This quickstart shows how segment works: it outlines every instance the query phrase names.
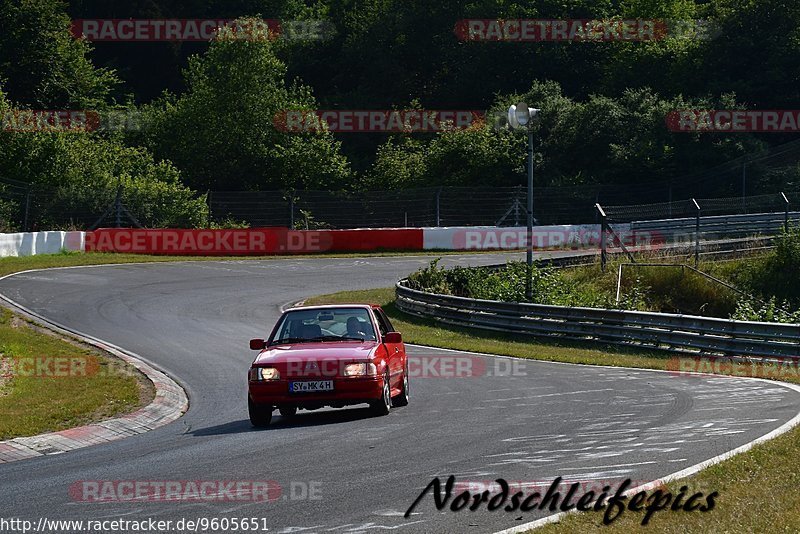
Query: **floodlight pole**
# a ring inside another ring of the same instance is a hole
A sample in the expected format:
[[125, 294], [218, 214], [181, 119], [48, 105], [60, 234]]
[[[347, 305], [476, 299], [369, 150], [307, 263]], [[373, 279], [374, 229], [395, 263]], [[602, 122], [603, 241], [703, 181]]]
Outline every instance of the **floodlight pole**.
[[532, 300], [533, 245], [533, 211], [534, 135], [533, 124], [538, 117], [539, 109], [529, 108], [526, 103], [520, 102], [519, 104], [510, 106], [508, 112], [508, 124], [510, 128], [518, 130], [525, 129], [528, 136], [527, 203], [527, 270], [525, 294], [527, 301]]
[[534, 170], [534, 135], [533, 130], [529, 128], [528, 133], [528, 164], [527, 187], [527, 263], [526, 290], [526, 297], [529, 302], [532, 298], [532, 281], [533, 259], [533, 192]]

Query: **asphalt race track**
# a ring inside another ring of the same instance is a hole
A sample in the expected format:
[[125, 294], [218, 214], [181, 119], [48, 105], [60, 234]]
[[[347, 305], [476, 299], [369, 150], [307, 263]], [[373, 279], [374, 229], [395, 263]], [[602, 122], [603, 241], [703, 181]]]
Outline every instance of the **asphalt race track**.
[[[0, 498], [4, 517], [67, 519], [130, 519], [265, 518], [270, 533], [439, 532], [493, 532], [545, 516], [544, 512], [437, 511], [428, 495], [409, 520], [401, 516], [433, 477], [454, 474], [459, 481], [490, 481], [498, 477], [542, 485], [559, 476], [569, 480], [648, 481], [683, 469], [759, 438], [794, 417], [800, 410], [799, 393], [776, 384], [738, 378], [699, 378], [647, 371], [578, 366], [527, 361], [508, 374], [510, 360], [488, 357], [475, 359], [477, 372], [459, 378], [419, 377], [412, 382], [412, 403], [381, 418], [369, 418], [361, 408], [301, 413], [291, 424], [276, 414], [270, 429], [252, 430], [246, 416], [246, 371], [254, 355], [246, 346], [250, 337], [265, 337], [279, 315], [280, 306], [312, 295], [350, 289], [386, 287], [429, 261], [426, 257], [390, 257], [168, 263], [50, 270], [17, 275], [0, 282], [0, 293], [52, 320], [130, 350], [165, 370], [188, 390], [191, 406], [184, 418], [146, 434], [69, 453], [0, 465]], [[76, 502], [69, 487], [82, 480], [173, 481], [183, 480], [275, 481], [282, 489], [274, 502]], [[443, 264], [496, 263], [509, 258], [505, 255], [444, 256]], [[410, 347], [409, 353], [429, 357], [453, 353]]]

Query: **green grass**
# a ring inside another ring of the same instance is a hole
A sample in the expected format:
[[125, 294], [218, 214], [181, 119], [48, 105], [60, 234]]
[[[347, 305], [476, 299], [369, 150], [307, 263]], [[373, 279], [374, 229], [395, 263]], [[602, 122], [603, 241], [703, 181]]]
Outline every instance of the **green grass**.
[[[0, 440], [65, 429], [101, 420], [132, 411], [140, 406], [150, 402], [154, 394], [152, 385], [132, 367], [102, 354], [98, 351], [61, 338], [29, 323], [5, 309], [0, 308], [0, 354], [4, 370], [0, 384]], [[62, 362], [73, 362], [78, 365], [61, 367]], [[36, 368], [36, 359], [45, 362]], [[62, 376], [48, 376], [49, 372]]]
[[[795, 460], [800, 456], [800, 427], [703, 471], [694, 476], [668, 485], [667, 489], [676, 495], [682, 485], [688, 485], [690, 494], [699, 491], [706, 495], [714, 490], [719, 492], [715, 509], [706, 513], [661, 511], [652, 516], [647, 527], [640, 526], [645, 513], [627, 511], [609, 526], [602, 525], [602, 512], [573, 513], [560, 522], [537, 529], [535, 533], [558, 534], [581, 532], [627, 533], [638, 530], [663, 533], [800, 532], [800, 473]], [[664, 369], [672, 357], [659, 353], [643, 353], [602, 346], [581, 344], [555, 344], [521, 336], [512, 336], [448, 326], [402, 314], [394, 305], [394, 290], [390, 288], [359, 291], [351, 291], [313, 297], [307, 300], [308, 304], [367, 302], [381, 304], [406, 342], [455, 349], [553, 361], [599, 365]], [[786, 376], [786, 381], [800, 383], [796, 376]]]

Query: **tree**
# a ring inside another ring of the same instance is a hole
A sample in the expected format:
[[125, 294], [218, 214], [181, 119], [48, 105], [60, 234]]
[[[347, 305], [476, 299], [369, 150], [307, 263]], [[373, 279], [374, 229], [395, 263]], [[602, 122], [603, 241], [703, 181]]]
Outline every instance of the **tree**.
[[[537, 187], [601, 184], [635, 185], [666, 183], [698, 168], [706, 168], [760, 148], [761, 144], [748, 135], [736, 138], [719, 134], [690, 134], [669, 132], [664, 120], [670, 111], [685, 109], [731, 108], [737, 105], [731, 94], [720, 100], [705, 99], [663, 98], [649, 88], [627, 90], [618, 98], [591, 94], [585, 101], [576, 101], [563, 95], [560, 85], [553, 81], [535, 81], [527, 92], [500, 96], [491, 107], [490, 118], [504, 115], [510, 104], [523, 101], [541, 108], [541, 122], [535, 126], [535, 159]], [[526, 134], [497, 128], [499, 122], [490, 120], [471, 129], [444, 132], [429, 140], [390, 140], [379, 148], [375, 164], [368, 174], [368, 183], [373, 186], [385, 185], [391, 187], [454, 185], [522, 185], [525, 176]]]
[[151, 148], [157, 157], [171, 160], [183, 173], [188, 184], [197, 189], [235, 190], [242, 189], [312, 188], [333, 189], [343, 187], [350, 176], [349, 164], [339, 152], [340, 147], [329, 132], [293, 133], [280, 130], [281, 113], [290, 110], [315, 110], [317, 105], [308, 88], [296, 83], [285, 84], [286, 67], [276, 56], [269, 36], [252, 18], [241, 21], [244, 32], [223, 29], [213, 41], [205, 55], [192, 57], [186, 70], [187, 92], [178, 97], [168, 95], [145, 110], [144, 131], [131, 139]]
[[95, 67], [86, 56], [92, 50], [85, 41], [74, 39], [70, 31], [70, 20], [65, 11], [65, 4], [60, 0], [0, 0], [0, 26], [4, 29], [0, 34], [0, 84], [10, 99], [26, 107], [36, 109], [96, 109], [105, 105], [109, 96], [119, 81], [113, 71]]
[[[123, 186], [123, 199], [130, 212], [144, 225], [150, 227], [192, 227], [206, 225], [208, 212], [204, 196], [199, 196], [181, 183], [179, 172], [170, 163], [155, 161], [147, 149], [128, 147], [115, 140], [103, 138], [100, 134], [82, 130], [70, 131], [0, 131], [0, 168], [5, 178], [31, 184], [34, 192], [32, 208], [37, 226], [43, 229], [90, 226], [114, 200], [118, 187]], [[0, 91], [0, 114], [17, 113]]]

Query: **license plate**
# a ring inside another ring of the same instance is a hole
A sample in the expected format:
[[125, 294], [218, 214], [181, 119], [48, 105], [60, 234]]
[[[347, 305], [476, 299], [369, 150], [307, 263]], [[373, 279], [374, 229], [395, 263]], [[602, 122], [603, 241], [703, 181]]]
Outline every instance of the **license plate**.
[[333, 391], [333, 380], [321, 380], [319, 381], [313, 381], [291, 382], [290, 385], [290, 392], [295, 393], [315, 392], [326, 391]]

